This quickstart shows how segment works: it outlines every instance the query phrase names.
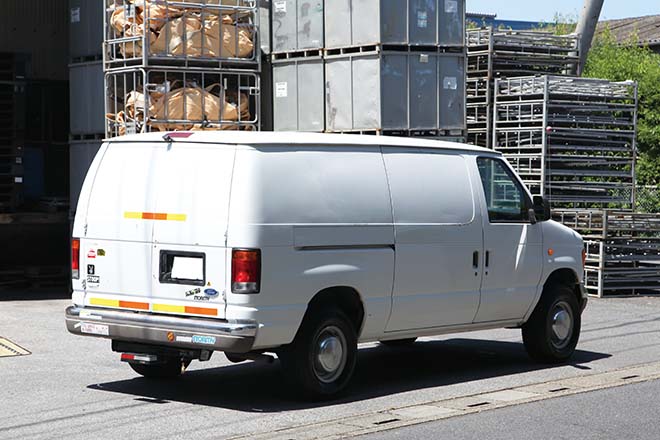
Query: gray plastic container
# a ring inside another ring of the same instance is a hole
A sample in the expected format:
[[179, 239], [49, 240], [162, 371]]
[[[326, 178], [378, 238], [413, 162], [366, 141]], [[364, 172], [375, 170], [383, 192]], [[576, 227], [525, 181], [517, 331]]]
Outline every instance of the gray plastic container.
[[321, 132], [325, 130], [324, 89], [324, 65], [322, 57], [310, 57], [273, 61], [273, 127], [275, 131], [298, 131]]
[[104, 0], [69, 0], [69, 50], [71, 59], [76, 62], [83, 61], [90, 57], [100, 57], [102, 53], [102, 47], [104, 31]]
[[272, 46], [274, 53], [290, 52], [311, 49], [320, 49], [324, 47], [324, 0], [272, 0], [272, 33], [273, 37]]
[[325, 40], [326, 48], [332, 49], [358, 46], [379, 45], [406, 45], [455, 47], [464, 45], [465, 0], [332, 0], [325, 3]]
[[464, 54], [453, 54], [447, 53], [438, 55], [439, 106], [438, 118], [438, 128], [442, 130], [466, 130], [466, 90], [465, 85], [466, 75], [465, 71], [466, 67], [466, 58]]
[[73, 64], [69, 66], [70, 123], [70, 133], [75, 134], [100, 134], [105, 132], [105, 116], [104, 103], [105, 99], [104, 86], [103, 63], [99, 62]]
[[465, 129], [465, 58], [464, 54], [445, 54], [433, 52], [405, 52], [385, 51], [331, 56], [326, 57], [326, 131], [414, 130]]

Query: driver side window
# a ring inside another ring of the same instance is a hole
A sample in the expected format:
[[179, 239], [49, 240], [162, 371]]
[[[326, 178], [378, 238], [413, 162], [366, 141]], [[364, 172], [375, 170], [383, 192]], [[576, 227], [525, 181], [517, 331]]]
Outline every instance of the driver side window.
[[477, 163], [485, 195], [488, 210], [489, 220], [492, 223], [501, 223], [512, 222], [517, 223], [529, 221], [527, 197], [520, 184], [502, 160], [494, 158], [484, 157], [478, 157]]

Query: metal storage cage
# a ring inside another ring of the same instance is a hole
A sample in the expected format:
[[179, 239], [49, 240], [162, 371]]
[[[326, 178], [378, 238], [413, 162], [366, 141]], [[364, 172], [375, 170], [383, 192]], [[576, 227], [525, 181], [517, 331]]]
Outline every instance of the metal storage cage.
[[103, 22], [104, 0], [69, 0], [69, 11], [70, 17], [69, 45], [70, 55], [72, 62], [77, 63], [97, 60], [101, 59], [103, 40]]
[[590, 294], [600, 297], [618, 294], [630, 295], [660, 292], [660, 214], [636, 213], [628, 211], [606, 210], [553, 210], [554, 219], [576, 230], [584, 237], [587, 254], [585, 269], [585, 284]]
[[464, 53], [444, 53], [429, 51], [382, 51], [375, 48], [370, 52], [357, 52], [326, 56], [326, 130], [333, 132], [355, 132], [373, 130], [412, 130], [421, 131], [445, 129], [450, 130], [464, 130], [465, 123]]
[[274, 53], [293, 52], [308, 49], [320, 49], [324, 47], [324, 0], [273, 0], [272, 5], [272, 49]]
[[634, 203], [636, 142], [637, 85], [633, 82], [612, 82], [604, 80], [551, 76], [535, 77], [505, 78], [496, 80], [493, 148], [506, 156], [534, 194], [548, 196], [554, 207], [609, 207], [632, 208]]
[[155, 2], [141, 2], [137, 0], [109, 0], [105, 15], [105, 28], [104, 59], [106, 71], [129, 67], [168, 66], [188, 69], [195, 68], [243, 68], [258, 71], [260, 66], [260, 45], [258, 35], [260, 16], [257, 0], [200, 0], [196, 2], [182, 0], [178, 1], [162, 0]]
[[189, 71], [158, 69], [131, 69], [106, 73], [106, 98], [107, 136], [112, 137], [127, 134], [160, 131], [191, 130], [259, 130], [260, 101], [259, 97], [260, 81], [258, 73], [236, 70]]
[[70, 121], [70, 132], [74, 135], [105, 133], [104, 75], [103, 70], [103, 65], [101, 61], [96, 62], [75, 64], [69, 66]]
[[274, 131], [298, 131], [323, 132], [325, 128], [324, 72], [324, 62], [321, 56], [315, 57], [293, 58], [273, 61], [273, 99]]
[[326, 48], [336, 48], [373, 45], [408, 45], [454, 47], [464, 47], [465, 15], [465, 0], [328, 0], [325, 5], [325, 40]]
[[567, 75], [575, 68], [579, 59], [577, 55], [578, 50], [579, 36], [573, 35], [558, 36], [547, 32], [533, 31], [504, 31], [487, 29], [467, 30], [467, 60], [468, 138], [470, 143], [490, 148], [492, 143], [493, 91], [494, 79], [501, 77], [515, 77], [533, 75]]

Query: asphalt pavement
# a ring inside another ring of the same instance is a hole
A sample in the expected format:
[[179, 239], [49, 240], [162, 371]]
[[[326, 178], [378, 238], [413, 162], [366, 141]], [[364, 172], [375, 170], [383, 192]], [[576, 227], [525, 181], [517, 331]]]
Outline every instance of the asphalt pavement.
[[[576, 355], [569, 364], [548, 366], [532, 363], [523, 349], [519, 330], [501, 330], [449, 335], [422, 339], [412, 347], [396, 349], [370, 344], [361, 347], [355, 378], [347, 395], [336, 401], [312, 404], [295, 400], [285, 385], [277, 362], [271, 365], [248, 362], [231, 365], [221, 353], [215, 353], [208, 363], [195, 362], [181, 379], [170, 383], [155, 382], [139, 377], [111, 351], [109, 341], [70, 335], [65, 329], [63, 313], [69, 301], [45, 296], [30, 300], [16, 300], [24, 296], [16, 294], [0, 303], [0, 335], [29, 351], [29, 355], [0, 358], [0, 439], [115, 438], [150, 439], [157, 436], [164, 439], [247, 438], [297, 438], [287, 434], [287, 429], [303, 427], [307, 439], [317, 433], [323, 439], [319, 424], [435, 401], [611, 371], [626, 367], [660, 361], [660, 298], [627, 298], [590, 301], [583, 318], [583, 334]], [[515, 411], [528, 405], [514, 407], [447, 419], [439, 424], [455, 424], [468, 417], [485, 418], [498, 411]], [[530, 405], [553, 405], [566, 399], [584, 399], [585, 395], [544, 400]], [[612, 395], [626, 392], [646, 385], [629, 385], [611, 390]], [[601, 401], [587, 411], [600, 412], [609, 403]], [[507, 438], [534, 438], [520, 431], [520, 437], [514, 435]], [[640, 430], [647, 427], [639, 421]]]
[[614, 388], [505, 408], [407, 427], [359, 437], [360, 440], [416, 440], [441, 439], [464, 440], [484, 439], [495, 440], [528, 439], [547, 439], [614, 440], [622, 439], [653, 440], [660, 438], [660, 423], [657, 415], [660, 390], [660, 381], [652, 381], [625, 386], [625, 388]]

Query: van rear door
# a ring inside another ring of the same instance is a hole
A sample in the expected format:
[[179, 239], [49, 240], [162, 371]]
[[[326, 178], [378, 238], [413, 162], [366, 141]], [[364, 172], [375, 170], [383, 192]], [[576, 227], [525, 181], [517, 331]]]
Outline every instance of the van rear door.
[[108, 146], [92, 185], [86, 221], [86, 236], [81, 241], [81, 271], [87, 269], [85, 305], [124, 308], [170, 314], [225, 318], [223, 293], [226, 277], [227, 252], [225, 247], [230, 187], [235, 151], [235, 147], [177, 142], [113, 142]]

